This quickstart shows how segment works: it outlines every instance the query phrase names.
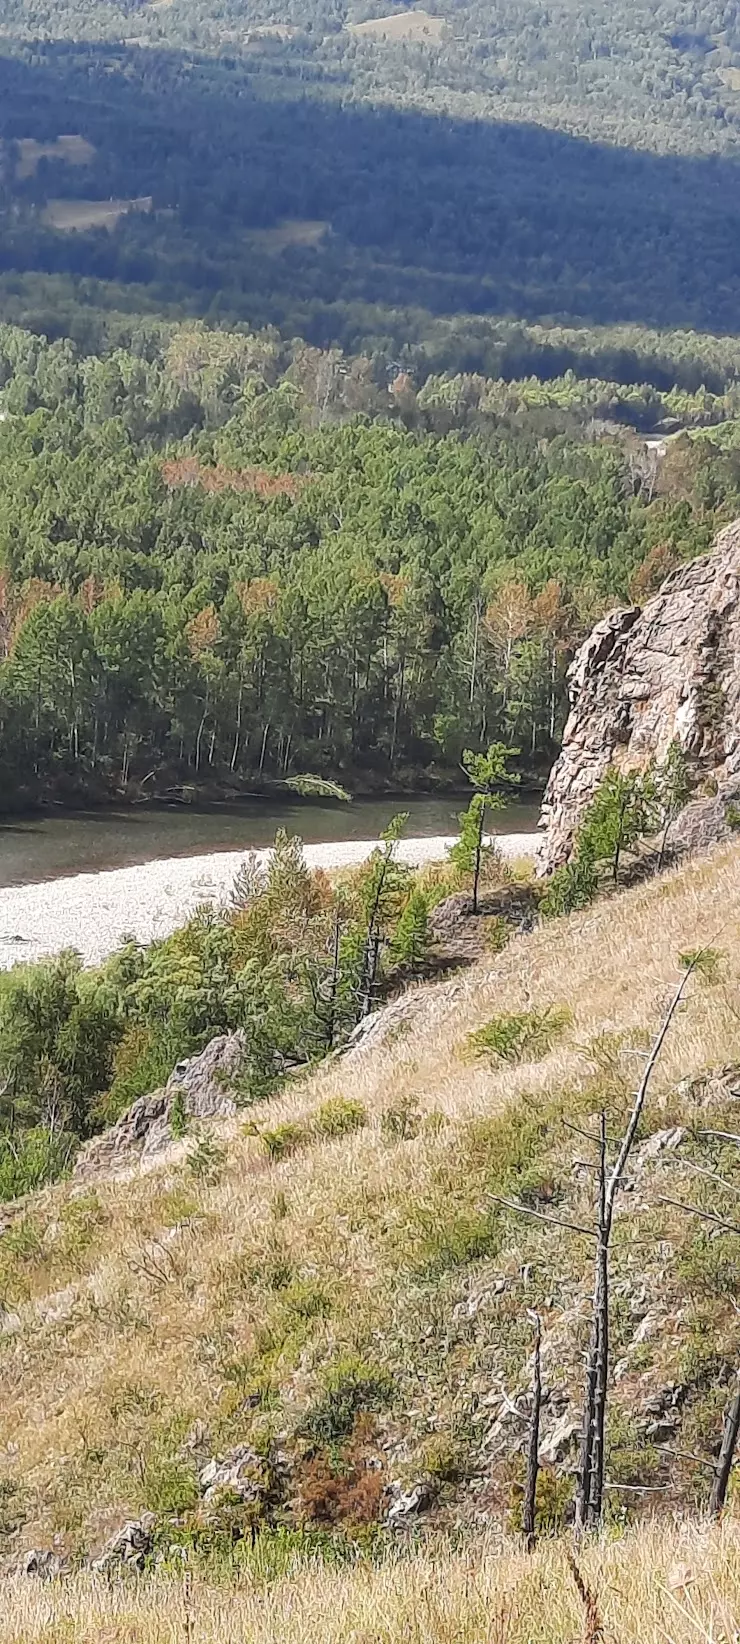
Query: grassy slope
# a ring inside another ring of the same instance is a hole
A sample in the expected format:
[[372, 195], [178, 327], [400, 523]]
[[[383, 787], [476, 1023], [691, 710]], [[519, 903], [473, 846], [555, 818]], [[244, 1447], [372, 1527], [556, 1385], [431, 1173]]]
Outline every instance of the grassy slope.
[[[306, 1422], [346, 1446], [348, 1425], [331, 1400], [337, 1386], [371, 1408], [369, 1439], [389, 1480], [433, 1479], [439, 1523], [480, 1523], [510, 1505], [521, 1468], [505, 1400], [528, 1387], [529, 1307], [543, 1308], [545, 1375], [554, 1397], [577, 1399], [590, 1277], [587, 1241], [492, 1208], [487, 1192], [525, 1193], [534, 1204], [561, 1198], [578, 1220], [589, 1213], [591, 1178], [574, 1164], [587, 1147], [559, 1123], [564, 1113], [583, 1125], [603, 1105], [622, 1115], [637, 1060], [617, 1053], [615, 1035], [652, 1031], [676, 976], [677, 953], [710, 942], [728, 953], [724, 983], [695, 990], [662, 1059], [644, 1134], [681, 1122], [737, 1130], [737, 1102], [700, 1082], [705, 1070], [740, 1059], [740, 1015], [735, 1006], [740, 958], [740, 854], [734, 845], [592, 910], [513, 942], [503, 955], [428, 993], [416, 1024], [381, 1050], [335, 1065], [255, 1114], [260, 1131], [289, 1122], [305, 1128], [293, 1151], [275, 1163], [260, 1138], [234, 1126], [208, 1180], [181, 1156], [135, 1181], [50, 1189], [15, 1212], [0, 1244], [0, 1282], [7, 1312], [0, 1348], [0, 1524], [7, 1548], [49, 1544], [55, 1534], [70, 1552], [96, 1546], [128, 1515], [146, 1506], [164, 1514], [192, 1505], [194, 1456], [275, 1434], [291, 1456], [306, 1452]], [[616, 1226], [614, 1344], [618, 1373], [611, 1413], [610, 1480], [672, 1486], [655, 1500], [690, 1500], [704, 1484], [700, 1470], [648, 1447], [638, 1421], [640, 1406], [656, 1386], [679, 1380], [686, 1389], [675, 1447], [696, 1452], [715, 1440], [726, 1395], [722, 1366], [740, 1359], [740, 1323], [731, 1302], [740, 1240], [708, 1237], [701, 1223], [657, 1203], [659, 1193], [706, 1203], [715, 1189], [669, 1153], [635, 1171]], [[538, 1063], [496, 1070], [460, 1055], [466, 1034], [497, 1012], [567, 1004], [574, 1020], [561, 1044]], [[368, 1113], [365, 1127], [335, 1138], [307, 1133], [306, 1121], [334, 1096], [359, 1098]], [[288, 1494], [294, 1505], [316, 1493], [315, 1468], [298, 1459]], [[15, 1621], [2, 1619], [0, 1640], [41, 1636]], [[363, 1630], [359, 1620], [349, 1635], [367, 1644], [396, 1634]], [[435, 1639], [479, 1637], [471, 1627], [423, 1634]], [[542, 1501], [556, 1508], [561, 1488], [551, 1474]], [[736, 1166], [733, 1150], [714, 1151], [724, 1173]], [[182, 1444], [197, 1423], [194, 1453]], [[351, 1602], [362, 1609], [362, 1583]]]

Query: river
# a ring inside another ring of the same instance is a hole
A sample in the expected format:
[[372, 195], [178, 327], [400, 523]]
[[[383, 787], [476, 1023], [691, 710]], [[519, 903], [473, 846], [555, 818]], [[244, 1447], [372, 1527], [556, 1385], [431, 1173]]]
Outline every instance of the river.
[[[200, 809], [181, 805], [83, 811], [60, 811], [0, 821], [0, 887], [24, 886], [68, 876], [136, 866], [165, 859], [263, 848], [271, 844], [279, 826], [299, 835], [309, 844], [375, 839], [399, 810], [410, 814], [406, 832], [408, 839], [447, 836], [457, 833], [459, 813], [468, 799], [465, 794], [440, 797], [388, 797], [356, 800], [349, 805], [307, 802], [282, 804], [260, 799]], [[536, 828], [540, 805], [532, 795], [492, 815], [491, 826], [503, 834], [530, 833]]]

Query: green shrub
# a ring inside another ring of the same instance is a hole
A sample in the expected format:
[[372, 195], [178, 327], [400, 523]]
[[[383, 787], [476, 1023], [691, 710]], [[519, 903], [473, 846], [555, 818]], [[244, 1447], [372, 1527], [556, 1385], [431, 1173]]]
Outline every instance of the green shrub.
[[730, 1233], [713, 1234], [700, 1228], [687, 1241], [679, 1252], [676, 1261], [676, 1275], [689, 1293], [701, 1299], [708, 1296], [719, 1297], [733, 1297], [737, 1291], [738, 1264], [740, 1260], [740, 1238]]
[[545, 1010], [520, 1013], [506, 1013], [494, 1018], [482, 1028], [470, 1034], [466, 1041], [466, 1051], [474, 1058], [486, 1058], [513, 1063], [538, 1060], [545, 1056], [561, 1037], [573, 1018], [566, 1008], [549, 1007]]
[[383, 1368], [354, 1357], [343, 1357], [336, 1361], [325, 1374], [323, 1392], [307, 1413], [301, 1426], [302, 1436], [320, 1445], [332, 1445], [348, 1437], [352, 1432], [357, 1416], [366, 1411], [376, 1411], [387, 1408], [392, 1402], [394, 1395], [393, 1377]]
[[285, 1158], [310, 1140], [310, 1135], [305, 1126], [299, 1123], [286, 1121], [272, 1129], [261, 1132], [260, 1138], [263, 1149], [271, 1161], [277, 1162]]
[[179, 1140], [185, 1136], [188, 1126], [188, 1118], [185, 1107], [182, 1092], [177, 1089], [170, 1105], [169, 1120], [171, 1133], [174, 1139]]
[[549, 879], [546, 891], [539, 904], [539, 912], [544, 919], [557, 918], [586, 907], [594, 900], [598, 889], [598, 878], [594, 864], [589, 854], [585, 853], [581, 856], [576, 856], [573, 861], [556, 869]]
[[420, 1206], [411, 1211], [404, 1241], [411, 1247], [413, 1271], [426, 1278], [436, 1278], [449, 1271], [496, 1255], [501, 1247], [500, 1220], [495, 1210], [478, 1211], [455, 1205], [448, 1208], [443, 1201], [434, 1211]]
[[486, 951], [494, 955], [502, 952], [509, 943], [511, 936], [511, 927], [506, 919], [500, 915], [496, 915], [486, 922], [484, 940]]
[[293, 1279], [285, 1290], [282, 1300], [286, 1311], [300, 1321], [306, 1321], [329, 1316], [332, 1310], [332, 1303], [327, 1287], [319, 1282], [309, 1279]]
[[192, 1466], [175, 1457], [154, 1456], [147, 1464], [144, 1475], [144, 1496], [147, 1509], [158, 1514], [180, 1514], [194, 1508], [199, 1500], [198, 1482]]
[[318, 1136], [329, 1138], [339, 1137], [363, 1127], [367, 1121], [367, 1110], [359, 1099], [340, 1095], [329, 1099], [320, 1105], [312, 1118], [312, 1129]]
[[73, 1162], [78, 1146], [77, 1136], [62, 1133], [52, 1136], [47, 1129], [38, 1127], [7, 1137], [0, 1137], [0, 1202], [7, 1202], [34, 1191], [48, 1182], [57, 1180], [67, 1174]]

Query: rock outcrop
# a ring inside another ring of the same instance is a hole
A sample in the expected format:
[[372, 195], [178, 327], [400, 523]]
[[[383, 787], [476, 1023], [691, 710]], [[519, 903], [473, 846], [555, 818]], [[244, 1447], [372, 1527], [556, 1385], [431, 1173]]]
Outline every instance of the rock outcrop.
[[569, 673], [570, 711], [562, 748], [545, 792], [541, 820], [544, 835], [539, 852], [539, 870], [546, 874], [567, 859], [576, 829], [610, 763], [624, 770], [643, 770], [652, 759], [660, 763], [675, 739], [687, 757], [700, 796], [686, 807], [675, 838], [687, 848], [697, 848], [726, 834], [725, 806], [740, 794], [740, 520], [721, 531], [710, 553], [673, 572], [643, 609], [634, 606], [615, 611], [599, 622], [576, 656]]
[[123, 1174], [159, 1156], [173, 1141], [171, 1114], [173, 1102], [179, 1097], [185, 1118], [197, 1120], [232, 1117], [237, 1107], [229, 1088], [240, 1070], [244, 1052], [243, 1037], [237, 1032], [213, 1038], [201, 1053], [177, 1064], [165, 1087], [137, 1100], [112, 1127], [90, 1141], [80, 1150], [75, 1167], [75, 1178], [86, 1180], [94, 1176]]

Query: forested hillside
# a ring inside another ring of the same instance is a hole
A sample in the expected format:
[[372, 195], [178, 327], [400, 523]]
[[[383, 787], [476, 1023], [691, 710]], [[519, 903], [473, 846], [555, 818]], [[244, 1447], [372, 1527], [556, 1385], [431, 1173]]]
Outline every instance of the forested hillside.
[[[206, 315], [214, 322], [275, 323], [320, 345], [381, 349], [393, 360], [416, 346], [451, 367], [497, 372], [498, 318], [613, 328], [626, 325], [732, 332], [738, 311], [736, 167], [740, 129], [740, 42], [735, 6], [684, 3], [595, 5], [563, 0], [554, 7], [435, 3], [431, 13], [393, 7], [390, 36], [377, 21], [383, 5], [321, 0], [269, 0], [248, 9], [184, 0], [165, 6], [2, 1], [0, 83], [2, 304], [6, 315], [58, 332], [70, 307], [84, 328], [80, 306]], [[622, 338], [601, 335], [590, 345], [618, 357]]]
[[[251, 7], [184, 0], [165, 5], [0, 0], [0, 386], [1, 728], [5, 802], [47, 795], [95, 797], [183, 779], [249, 784], [304, 770], [366, 785], [448, 780], [464, 746], [504, 738], [531, 772], [548, 766], [563, 722], [565, 671], [576, 642], [609, 603], [646, 594], [674, 564], [700, 551], [738, 505], [736, 438], [740, 383], [737, 169], [740, 140], [740, 37], [734, 7], [560, 2], [553, 7], [435, 3], [431, 11], [358, 0], [263, 0]], [[704, 436], [657, 449], [643, 443], [682, 428]]]
[[717, 524], [740, 508], [740, 457], [706, 439], [675, 441], [659, 465], [627, 429], [594, 439], [589, 396], [574, 379], [552, 385], [550, 406], [535, 386], [437, 379], [417, 394], [409, 378], [377, 382], [370, 360], [342, 360], [266, 334], [231, 336], [192, 327], [149, 327], [134, 352], [118, 348], [102, 358], [7, 327], [0, 334], [0, 554], [0, 716], [4, 803], [44, 795], [100, 797], [147, 782], [217, 779], [236, 786], [307, 770], [366, 786], [455, 779], [462, 749], [498, 737], [520, 749], [524, 770], [543, 770], [552, 759], [564, 712], [564, 673], [575, 644], [609, 603], [649, 593], [670, 567], [707, 547]]

